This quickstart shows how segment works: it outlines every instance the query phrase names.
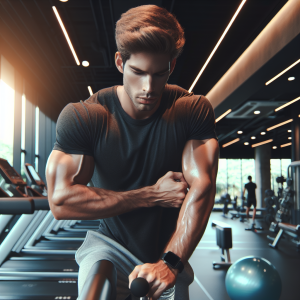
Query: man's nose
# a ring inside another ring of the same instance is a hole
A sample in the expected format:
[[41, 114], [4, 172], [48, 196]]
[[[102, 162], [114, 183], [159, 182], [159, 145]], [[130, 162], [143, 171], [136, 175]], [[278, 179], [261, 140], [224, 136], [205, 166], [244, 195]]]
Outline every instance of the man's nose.
[[152, 76], [148, 75], [146, 76], [145, 77], [145, 78], [143, 82], [143, 91], [146, 92], [146, 93], [151, 95], [154, 89], [153, 88], [153, 81]]

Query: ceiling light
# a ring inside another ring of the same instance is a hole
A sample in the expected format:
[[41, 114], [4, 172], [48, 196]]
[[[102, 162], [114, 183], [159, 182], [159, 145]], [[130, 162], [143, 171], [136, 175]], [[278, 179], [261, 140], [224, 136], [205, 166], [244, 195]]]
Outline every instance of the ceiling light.
[[88, 90], [90, 94], [91, 97], [93, 94], [92, 90], [90, 86], [88, 86]]
[[241, 139], [238, 138], [233, 140], [232, 141], [227, 143], [221, 146], [224, 148], [230, 145], [239, 141]]
[[237, 131], [238, 134], [243, 134], [243, 131]]
[[267, 82], [264, 84], [266, 85], [270, 84], [272, 82], [282, 75], [290, 69], [300, 62], [300, 59], [298, 60], [291, 65], [280, 73], [271, 79]]
[[253, 140], [257, 138], [254, 136], [252, 136], [251, 139], [253, 139]]
[[284, 125], [293, 121], [293, 119], [290, 119], [286, 121], [278, 124], [271, 127], [267, 128], [267, 131], [269, 131], [276, 128]]
[[265, 135], [267, 133], [265, 132], [261, 132], [261, 135]]
[[82, 66], [87, 67], [89, 66], [89, 62], [87, 61], [82, 61]]
[[69, 0], [59, 0], [62, 2], [67, 2]]
[[253, 149], [255, 147], [269, 143], [273, 141], [273, 139], [271, 139], [266, 141], [265, 141], [255, 144], [252, 145]]
[[216, 123], [226, 116], [227, 115], [233, 110], [230, 109], [228, 110], [220, 116], [215, 120]]
[[254, 114], [260, 114], [260, 111], [254, 111]]
[[277, 111], [278, 111], [283, 108], [299, 100], [300, 100], [300, 97], [297, 98], [279, 107], [274, 110]]
[[293, 137], [289, 137], [287, 138], [291, 140], [292, 138]]
[[190, 92], [192, 91], [195, 85], [199, 79], [209, 62], [219, 46], [226, 34], [230, 28], [235, 19], [243, 6], [245, 4], [246, 0], [243, 0], [239, 6], [237, 10], [220, 38], [218, 42], [211, 53], [200, 71], [190, 88], [189, 91]]
[[277, 149], [277, 146], [274, 146], [271, 148], [276, 149]]
[[286, 131], [289, 132], [289, 133], [293, 131], [291, 130]]
[[281, 148], [286, 147], [292, 145], [292, 143], [286, 143], [288, 144], [284, 144], [280, 146]]
[[244, 145], [249, 145], [249, 142], [245, 142]]
[[55, 6], [52, 6], [52, 8], [55, 14], [60, 25], [63, 32], [68, 43], [75, 60], [78, 66], [80, 63], [75, 51], [69, 37], [67, 32], [62, 21], [58, 12]]
[[295, 77], [290, 77], [289, 76], [288, 81], [292, 81], [295, 80]]

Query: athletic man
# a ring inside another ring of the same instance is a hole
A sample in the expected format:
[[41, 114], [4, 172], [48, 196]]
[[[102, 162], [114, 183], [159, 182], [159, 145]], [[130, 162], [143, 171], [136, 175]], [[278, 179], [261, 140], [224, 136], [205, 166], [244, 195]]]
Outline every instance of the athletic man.
[[257, 203], [256, 199], [255, 190], [257, 188], [256, 184], [252, 182], [252, 177], [250, 176], [248, 176], [248, 181], [250, 181], [246, 184], [245, 184], [243, 192], [243, 199], [246, 189], [248, 193], [247, 198], [247, 208], [246, 213], [247, 219], [248, 221], [249, 216], [249, 212], [252, 205], [254, 206], [252, 219], [253, 221], [253, 226], [255, 223], [256, 207]]
[[[183, 30], [175, 17], [166, 10], [154, 5], [145, 5], [131, 9], [122, 15], [116, 26], [116, 40], [118, 51], [115, 55], [116, 68], [123, 74], [123, 86], [115, 86], [100, 90], [84, 102], [67, 104], [57, 120], [56, 143], [48, 161], [46, 173], [48, 186], [50, 207], [56, 219], [100, 220], [99, 231], [89, 231], [83, 244], [76, 253], [76, 260], [80, 266], [79, 275], [79, 295], [90, 268], [98, 261], [105, 259], [112, 261], [117, 268], [117, 300], [123, 300], [130, 294], [129, 287], [134, 278], [143, 277], [150, 283], [149, 299], [157, 300], [164, 291], [175, 285], [175, 300], [189, 300], [188, 287], [195, 277], [188, 261], [204, 233], [214, 202], [218, 161], [218, 144], [215, 132], [214, 112], [208, 100], [203, 96], [197, 96], [176, 85], [168, 85], [167, 81], [175, 66], [176, 60], [183, 48], [185, 42]], [[86, 186], [91, 179], [94, 187]]]

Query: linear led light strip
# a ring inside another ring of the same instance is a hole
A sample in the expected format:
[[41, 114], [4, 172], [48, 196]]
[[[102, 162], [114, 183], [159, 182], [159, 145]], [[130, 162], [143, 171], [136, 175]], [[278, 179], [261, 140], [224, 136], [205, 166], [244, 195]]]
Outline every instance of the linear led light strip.
[[93, 94], [91, 87], [92, 86], [88, 86], [88, 90], [90, 94], [91, 97]]
[[280, 146], [281, 148], [285, 147], [290, 146], [293, 144], [291, 143], [286, 143], [288, 144], [284, 144]]
[[246, 1], [247, 0], [243, 0], [229, 23], [226, 28], [210, 55], [203, 66], [193, 83], [190, 88], [189, 91], [190, 92], [192, 91], [195, 85], [199, 79], [209, 62], [219, 46], [226, 34], [230, 28], [232, 24], [236, 18], [238, 14], [242, 8]]
[[284, 125], [293, 121], [293, 119], [290, 119], [286, 121], [278, 124], [271, 127], [267, 128], [267, 131], [269, 131], [276, 128]]
[[240, 138], [239, 138], [232, 140], [232, 141], [227, 143], [221, 146], [224, 148], [230, 145], [239, 141], [240, 141]]
[[52, 8], [55, 14], [60, 25], [63, 32], [68, 43], [75, 60], [78, 66], [80, 63], [75, 51], [69, 37], [67, 32], [62, 21], [58, 12], [55, 6], [52, 6]]
[[287, 106], [290, 105], [295, 102], [299, 100], [300, 100], [300, 97], [297, 98], [279, 107], [274, 110], [277, 111], [278, 111]]
[[269, 143], [273, 141], [273, 139], [270, 139], [256, 144], [254, 144], [250, 147], [254, 147], [253, 148], [261, 145]]
[[227, 115], [233, 110], [230, 109], [228, 110], [220, 116], [215, 120], [216, 123], [226, 116]]
[[275, 80], [289, 70], [300, 62], [300, 59], [298, 60], [291, 65], [287, 68], [271, 79], [264, 84], [267, 85], [274, 81]]

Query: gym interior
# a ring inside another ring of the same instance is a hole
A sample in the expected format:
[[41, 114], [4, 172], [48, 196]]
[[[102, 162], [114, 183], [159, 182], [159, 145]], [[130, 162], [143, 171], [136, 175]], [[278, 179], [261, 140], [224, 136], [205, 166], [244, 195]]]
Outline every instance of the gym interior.
[[[68, 103], [84, 101], [100, 89], [123, 84], [122, 75], [115, 66], [115, 25], [121, 14], [138, 5], [153, 4], [163, 7], [175, 15], [185, 32], [186, 44], [168, 81], [198, 95], [205, 95], [214, 109], [219, 147], [219, 160], [216, 188], [215, 203], [204, 234], [189, 261], [194, 271], [194, 280], [189, 289], [190, 300], [264, 299], [299, 300], [300, 255], [300, 0], [202, 0], [198, 1], [186, 0], [88, 0], [0, 0], [0, 249], [0, 299], [77, 299], [78, 266], [75, 260], [75, 252], [81, 245], [88, 230], [98, 230], [99, 220], [56, 220], [51, 213], [47, 199], [46, 164], [56, 140], [56, 122], [61, 111]], [[248, 175], [256, 185], [255, 193], [257, 204], [255, 219], [253, 219], [253, 206], [247, 216], [247, 191]], [[88, 296], [79, 299], [114, 299], [109, 293], [105, 296]]]

